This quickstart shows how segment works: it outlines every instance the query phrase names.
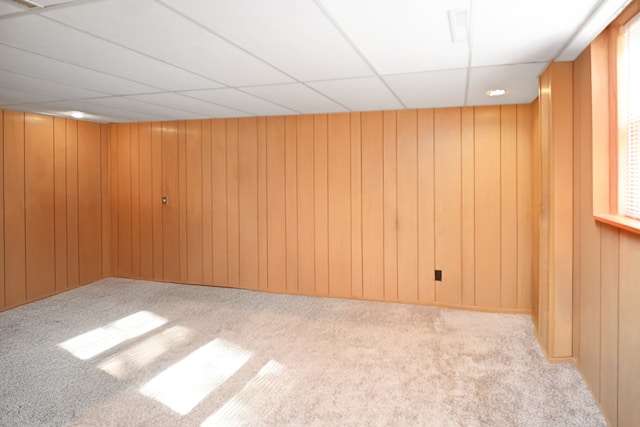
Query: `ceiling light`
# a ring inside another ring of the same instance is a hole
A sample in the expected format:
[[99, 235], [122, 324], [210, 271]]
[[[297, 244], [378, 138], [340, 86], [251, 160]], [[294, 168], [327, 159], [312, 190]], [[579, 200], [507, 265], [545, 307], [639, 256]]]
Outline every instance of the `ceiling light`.
[[488, 90], [486, 93], [487, 95], [492, 97], [495, 96], [501, 96], [506, 94], [507, 92], [507, 90], [503, 89], [494, 89], [492, 90]]
[[85, 114], [81, 112], [77, 111], [73, 111], [72, 113], [71, 111], [71, 116], [76, 119], [81, 119], [85, 117]]
[[463, 42], [467, 40], [467, 27], [468, 29], [467, 20], [467, 10], [452, 10], [448, 12], [449, 23], [452, 42]]

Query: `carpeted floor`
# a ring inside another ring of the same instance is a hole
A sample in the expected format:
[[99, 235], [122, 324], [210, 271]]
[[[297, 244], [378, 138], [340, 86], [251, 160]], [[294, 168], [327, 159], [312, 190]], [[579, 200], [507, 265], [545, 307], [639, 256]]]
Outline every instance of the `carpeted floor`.
[[0, 426], [116, 426], [133, 425], [166, 426], [191, 425], [338, 426], [600, 426], [606, 424], [574, 365], [548, 364], [537, 345], [530, 316], [482, 313], [418, 306], [281, 295], [238, 290], [115, 279], [108, 279], [0, 314]]

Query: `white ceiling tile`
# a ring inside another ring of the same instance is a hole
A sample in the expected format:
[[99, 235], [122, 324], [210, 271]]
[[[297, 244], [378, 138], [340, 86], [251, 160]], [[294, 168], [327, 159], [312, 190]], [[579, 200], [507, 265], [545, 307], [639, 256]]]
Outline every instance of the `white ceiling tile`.
[[473, 43], [472, 66], [502, 65], [535, 62], [547, 62], [555, 58], [589, 15], [599, 0], [564, 1], [552, 0], [544, 0], [524, 2], [518, 2], [511, 0], [478, 0], [473, 2]]
[[448, 10], [468, 9], [469, 0], [432, 1], [418, 0], [401, 0], [397, 1], [377, 0], [320, 0], [335, 20], [380, 74], [391, 74], [433, 70], [461, 68], [468, 64], [468, 47], [466, 42], [452, 43], [448, 18]]
[[201, 115], [207, 117], [215, 118], [228, 117], [244, 117], [249, 115], [248, 113], [241, 111], [214, 104], [175, 93], [160, 93], [158, 94], [150, 94], [130, 96], [126, 98], [177, 109]]
[[221, 105], [227, 106], [241, 111], [245, 111], [255, 115], [263, 116], [278, 115], [286, 115], [295, 114], [295, 112], [265, 100], [256, 97], [236, 89], [228, 88], [217, 89], [183, 92], [184, 95]]
[[54, 99], [88, 98], [95, 97], [104, 96], [104, 93], [78, 88], [71, 86], [55, 83], [33, 78], [10, 72], [0, 70], [0, 86], [37, 94], [50, 97]]
[[44, 101], [48, 101], [56, 99], [54, 97], [48, 96], [42, 95], [44, 94], [33, 93], [17, 90], [9, 87], [5, 87], [0, 84], [0, 106], [8, 106], [16, 104], [20, 104]]
[[390, 87], [399, 97], [408, 108], [431, 108], [442, 107], [463, 106], [465, 99], [465, 92], [467, 69], [457, 69], [453, 70], [433, 71], [429, 72], [408, 74], [385, 76], [384, 79]]
[[[548, 63], [535, 63], [533, 64], [523, 64], [503, 66], [472, 68], [470, 72], [469, 85], [467, 105], [489, 105], [523, 103], [529, 103], [535, 99], [538, 95], [538, 76], [543, 72]], [[489, 97], [486, 92], [493, 89], [505, 89], [508, 91], [506, 95], [494, 97]]]
[[110, 97], [108, 98], [93, 99], [88, 103], [91, 105], [106, 107], [113, 109], [142, 114], [147, 114], [155, 116], [163, 120], [176, 120], [199, 119], [208, 118], [205, 116], [167, 107], [153, 104], [123, 97]]
[[367, 77], [365, 78], [347, 79], [316, 82], [311, 82], [307, 84], [353, 111], [387, 110], [400, 109], [404, 107], [379, 77]]
[[268, 1], [242, 0], [197, 0], [186, 2], [182, 0], [162, 0], [167, 4], [229, 40], [260, 57], [299, 80], [319, 80], [372, 75], [373, 71], [327, 18], [319, 7], [311, 0], [290, 0]]
[[37, 15], [30, 14], [3, 19], [0, 28], [0, 43], [16, 47], [67, 62], [146, 84], [154, 87], [172, 91], [220, 87], [212, 81], [156, 60], [120, 47]]
[[259, 97], [281, 105], [294, 111], [304, 114], [339, 112], [349, 111], [347, 109], [328, 98], [302, 84], [297, 83], [293, 84], [265, 86], [259, 86], [242, 89], [248, 92]]
[[26, 7], [18, 5], [19, 4], [14, 3], [9, 0], [0, 0], [0, 16], [21, 12], [28, 9]]
[[112, 95], [135, 94], [149, 92], [157, 92], [157, 89], [117, 77], [51, 59], [44, 56], [24, 51], [0, 44], [0, 55], [3, 59], [0, 63], [0, 69], [62, 84], [98, 91]]
[[78, 5], [77, 7], [55, 9], [44, 11], [43, 15], [127, 47], [178, 66], [226, 85], [252, 85], [288, 82], [292, 80], [271, 66], [239, 49], [172, 11], [164, 6], [150, 0], [116, 0], [107, 2], [95, 2]]

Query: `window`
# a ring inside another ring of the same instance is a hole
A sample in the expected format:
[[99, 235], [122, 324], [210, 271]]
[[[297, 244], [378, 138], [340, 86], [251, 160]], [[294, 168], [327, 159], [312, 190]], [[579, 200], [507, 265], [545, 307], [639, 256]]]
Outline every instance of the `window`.
[[620, 29], [620, 34], [618, 46], [618, 146], [619, 150], [618, 205], [619, 214], [632, 218], [640, 220], [640, 16], [636, 16]]

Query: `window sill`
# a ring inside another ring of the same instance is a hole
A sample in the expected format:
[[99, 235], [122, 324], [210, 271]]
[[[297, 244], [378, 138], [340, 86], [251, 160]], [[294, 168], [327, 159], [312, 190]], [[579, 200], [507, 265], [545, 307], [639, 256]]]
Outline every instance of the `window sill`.
[[598, 222], [602, 223], [621, 229], [637, 234], [640, 234], [640, 220], [638, 220], [623, 216], [614, 214], [594, 214], [594, 219]]

